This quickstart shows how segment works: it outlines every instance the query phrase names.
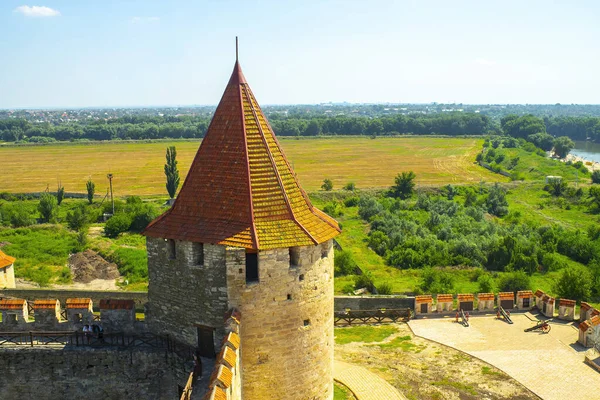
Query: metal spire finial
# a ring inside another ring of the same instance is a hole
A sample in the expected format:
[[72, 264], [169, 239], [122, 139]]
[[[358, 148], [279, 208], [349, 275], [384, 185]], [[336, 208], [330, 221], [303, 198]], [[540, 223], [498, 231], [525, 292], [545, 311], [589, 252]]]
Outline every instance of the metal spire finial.
[[238, 60], [238, 38], [236, 35], [236, 63]]

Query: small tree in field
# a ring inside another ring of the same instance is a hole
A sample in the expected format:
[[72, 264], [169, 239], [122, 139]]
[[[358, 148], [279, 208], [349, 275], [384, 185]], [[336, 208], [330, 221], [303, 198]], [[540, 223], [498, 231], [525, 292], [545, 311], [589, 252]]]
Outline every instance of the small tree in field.
[[416, 178], [416, 174], [412, 171], [407, 172], [403, 172], [399, 174], [395, 177], [395, 185], [391, 187], [391, 195], [401, 199], [405, 199], [409, 198], [413, 194], [415, 185], [414, 180]]
[[321, 186], [322, 189], [326, 191], [331, 191], [333, 188], [333, 182], [329, 179], [324, 179], [323, 183]]
[[91, 176], [86, 183], [87, 196], [89, 204], [92, 204], [95, 191], [95, 185], [91, 179]]
[[180, 182], [179, 172], [178, 172], [176, 156], [176, 146], [171, 146], [167, 148], [166, 155], [166, 163], [164, 167], [166, 178], [166, 188], [171, 199], [175, 197], [176, 192]]
[[592, 174], [591, 179], [593, 184], [600, 184], [600, 170], [595, 170]]
[[557, 197], [559, 197], [564, 194], [564, 193], [567, 189], [568, 185], [562, 178], [555, 177], [553, 178], [548, 178], [548, 191], [553, 195]]
[[43, 192], [40, 198], [40, 201], [38, 205], [38, 209], [44, 222], [54, 223], [57, 221], [58, 209], [58, 205], [56, 197], [50, 194], [51, 193]]
[[57, 197], [56, 195], [58, 205], [60, 206], [64, 198], [65, 190], [61, 183], [59, 182], [57, 190]]

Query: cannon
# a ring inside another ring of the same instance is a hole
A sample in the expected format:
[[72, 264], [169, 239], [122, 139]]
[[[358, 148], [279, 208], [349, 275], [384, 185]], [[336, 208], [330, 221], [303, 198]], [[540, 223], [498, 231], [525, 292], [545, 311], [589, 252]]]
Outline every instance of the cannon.
[[513, 322], [510, 317], [510, 313], [505, 310], [504, 309], [501, 305], [498, 305], [497, 314], [497, 318], [499, 319], [501, 315], [507, 323], [512, 324], [513, 324]]
[[541, 330], [543, 333], [547, 333], [551, 330], [551, 326], [549, 325], [547, 321], [538, 321], [538, 322], [535, 326], [525, 329], [524, 332], [529, 332], [537, 330]]

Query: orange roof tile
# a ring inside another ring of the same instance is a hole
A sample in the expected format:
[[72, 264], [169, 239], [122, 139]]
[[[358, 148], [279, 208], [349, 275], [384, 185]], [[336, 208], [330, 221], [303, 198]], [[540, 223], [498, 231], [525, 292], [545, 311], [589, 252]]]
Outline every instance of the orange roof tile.
[[85, 309], [89, 308], [92, 302], [91, 298], [68, 298], [66, 301], [66, 308], [69, 309], [80, 309], [85, 308]]
[[589, 303], [585, 302], [582, 302], [580, 307], [582, 311], [583, 310], [588, 310], [592, 308], [592, 307]]
[[238, 334], [234, 332], [230, 332], [225, 338], [225, 344], [231, 346], [234, 350], [239, 348], [240, 344], [240, 338]]
[[16, 260], [16, 258], [9, 256], [4, 253], [0, 250], [0, 268], [3, 268], [12, 265]]
[[533, 292], [529, 290], [524, 290], [526, 291], [518, 291], [517, 294], [517, 298], [532, 298], [533, 296]]
[[564, 299], [560, 299], [559, 304], [559, 306], [574, 307], [575, 307], [576, 303], [576, 301], [574, 300]]
[[59, 304], [60, 304], [58, 300], [56, 299], [43, 299], [41, 300], [35, 300], [33, 305], [33, 309], [35, 310], [46, 309], [56, 309]]
[[595, 316], [600, 315], [600, 311], [594, 308], [593, 307], [591, 314], [593, 316]]
[[26, 300], [22, 299], [3, 299], [1, 300], [0, 301], [0, 310], [12, 310], [23, 309], [26, 305], [27, 304]]
[[126, 309], [128, 310], [135, 309], [135, 304], [134, 300], [126, 299], [101, 299], [99, 305], [99, 309]]
[[433, 300], [431, 295], [419, 295], [415, 297], [416, 304], [417, 303], [423, 303], [432, 302]]
[[542, 301], [545, 303], [554, 303], [555, 301], [555, 299], [554, 298], [547, 295], [545, 295], [542, 297]]
[[478, 300], [483, 301], [488, 301], [493, 300], [495, 299], [495, 295], [492, 293], [479, 293], [478, 296]]
[[579, 324], [579, 330], [586, 331], [590, 328], [590, 323], [589, 325], [588, 320], [584, 321]]
[[438, 294], [437, 297], [437, 302], [449, 302], [453, 301], [453, 295], [451, 294]]
[[238, 310], [234, 308], [228, 310], [224, 317], [225, 322], [226, 321], [230, 319], [230, 318], [234, 320], [237, 324], [240, 324], [241, 320], [241, 312]]
[[237, 357], [236, 352], [229, 347], [227, 346], [223, 346], [219, 355], [217, 358], [218, 362], [222, 359], [226, 364], [227, 366], [231, 368], [235, 368], [237, 361]]
[[221, 388], [217, 386], [214, 386], [210, 388], [208, 392], [204, 395], [203, 400], [228, 400], [226, 392]]
[[512, 292], [501, 292], [499, 293], [498, 294], [498, 298], [503, 299], [514, 299], [514, 293]]
[[600, 324], [600, 316], [598, 315], [591, 317], [590, 320], [591, 326], [599, 326]]
[[538, 289], [537, 291], [536, 289], [535, 295], [536, 297], [540, 297], [544, 295], [545, 293], [542, 291]]
[[219, 244], [258, 250], [320, 244], [340, 234], [340, 228], [336, 221], [314, 207], [301, 187], [272, 130], [244, 77], [237, 60], [231, 77], [179, 194], [171, 208], [155, 220], [145, 229], [144, 234], [153, 237]]
[[465, 302], [474, 301], [474, 295], [472, 294], [458, 294], [457, 297], [457, 301], [461, 302]]
[[218, 385], [228, 389], [231, 386], [233, 378], [233, 374], [231, 370], [226, 365], [220, 364], [221, 365], [216, 365], [210, 378], [209, 385], [210, 386]]

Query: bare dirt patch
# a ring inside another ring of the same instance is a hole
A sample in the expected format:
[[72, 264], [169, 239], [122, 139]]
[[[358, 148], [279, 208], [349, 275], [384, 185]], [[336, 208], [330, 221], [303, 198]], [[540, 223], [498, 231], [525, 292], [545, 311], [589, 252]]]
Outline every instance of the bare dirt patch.
[[[428, 340], [414, 336], [407, 324], [393, 324], [396, 332], [379, 341], [361, 342], [356, 341], [340, 345], [336, 339], [335, 355], [337, 359], [363, 366], [385, 379], [410, 399], [523, 399], [540, 399], [522, 385], [501, 371], [482, 361], [467, 354]], [[343, 330], [356, 328], [336, 328], [336, 336], [348, 337], [348, 333], [337, 334]], [[381, 329], [390, 329], [388, 325]]]
[[88, 249], [86, 251], [74, 254], [69, 257], [68, 264], [72, 274], [74, 282], [88, 284], [94, 280], [114, 280], [120, 277], [116, 264], [107, 261], [96, 252]]

